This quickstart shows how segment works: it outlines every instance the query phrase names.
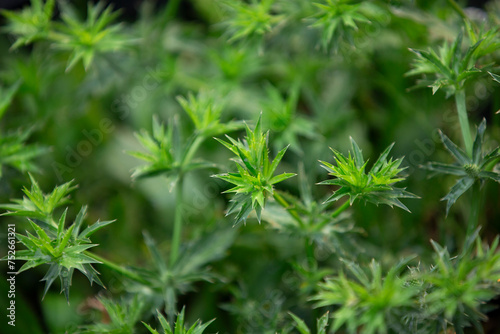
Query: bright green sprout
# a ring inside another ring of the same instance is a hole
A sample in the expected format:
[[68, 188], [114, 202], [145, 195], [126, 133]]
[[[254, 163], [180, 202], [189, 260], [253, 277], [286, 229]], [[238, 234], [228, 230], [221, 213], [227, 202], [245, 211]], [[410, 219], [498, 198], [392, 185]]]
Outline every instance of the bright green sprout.
[[449, 210], [459, 197], [464, 193], [477, 181], [482, 181], [489, 179], [500, 183], [500, 173], [492, 170], [496, 164], [500, 161], [500, 148], [498, 147], [485, 154], [483, 152], [484, 133], [486, 129], [486, 121], [484, 118], [478, 127], [476, 137], [473, 144], [473, 153], [471, 158], [469, 156], [440, 131], [441, 140], [449, 152], [452, 154], [456, 161], [454, 164], [448, 164], [437, 162], [430, 162], [423, 167], [438, 174], [449, 174], [461, 177], [450, 190], [450, 191], [442, 200], [447, 200], [446, 215], [448, 215]]
[[153, 334], [202, 334], [205, 330], [215, 319], [212, 320], [204, 324], [199, 320], [198, 320], [188, 329], [185, 324], [185, 306], [182, 310], [178, 315], [173, 330], [172, 328], [163, 315], [159, 312], [157, 312], [158, 319], [163, 330], [163, 332], [161, 333], [154, 329], [149, 325], [143, 322], [144, 326]]
[[393, 184], [404, 180], [404, 177], [398, 176], [405, 168], [399, 168], [403, 158], [393, 160], [391, 157], [388, 161], [388, 155], [394, 144], [391, 144], [380, 156], [373, 166], [368, 174], [364, 171], [368, 162], [365, 162], [361, 151], [358, 146], [351, 137], [351, 142], [352, 152], [346, 157], [341, 153], [332, 149], [336, 163], [336, 166], [324, 161], [320, 161], [322, 165], [335, 179], [331, 179], [320, 182], [319, 184], [341, 186], [325, 201], [328, 202], [336, 201], [347, 195], [349, 196], [351, 205], [357, 199], [376, 204], [385, 204], [391, 206], [397, 206], [409, 212], [408, 208], [404, 204], [400, 202], [399, 198], [418, 198], [413, 194], [408, 192], [403, 188], [399, 188], [393, 187]]
[[260, 116], [253, 133], [247, 125], [246, 128], [246, 136], [243, 142], [235, 140], [228, 136], [230, 143], [215, 138], [238, 157], [235, 161], [238, 172], [215, 175], [217, 177], [235, 185], [236, 186], [225, 192], [232, 192], [236, 194], [231, 201], [232, 203], [228, 210], [227, 215], [237, 212], [235, 225], [243, 221], [245, 222], [252, 209], [254, 209], [260, 222], [262, 210], [265, 206], [266, 199], [274, 194], [274, 185], [296, 175], [293, 173], [284, 173], [273, 177], [276, 168], [283, 157], [288, 147], [283, 148], [271, 163], [268, 156], [268, 133], [262, 133]]
[[72, 68], [82, 59], [85, 70], [88, 70], [96, 55], [120, 51], [124, 50], [131, 44], [131, 40], [124, 37], [121, 33], [122, 28], [120, 24], [110, 25], [118, 16], [119, 12], [112, 12], [111, 6], [106, 7], [102, 1], [95, 5], [88, 2], [87, 17], [85, 22], [81, 21], [74, 10], [69, 5], [65, 4], [62, 8], [62, 12], [61, 17], [64, 23], [58, 25], [58, 31], [51, 36], [55, 48], [71, 52], [69, 60], [65, 71], [68, 71]]
[[13, 11], [1, 11], [8, 21], [7, 27], [4, 30], [18, 37], [16, 41], [12, 46], [11, 49], [15, 49], [21, 46], [27, 45], [37, 40], [42, 40], [48, 38], [51, 26], [51, 21], [55, 4], [55, 0], [48, 0], [44, 5], [42, 0], [31, 0], [31, 6], [27, 7], [18, 13]]
[[[321, 43], [324, 50], [328, 50], [330, 45], [333, 43], [332, 40], [348, 39], [352, 39], [352, 31], [358, 31], [358, 22], [370, 23], [370, 19], [367, 18], [360, 9], [361, 4], [357, 4], [347, 0], [326, 0], [326, 3], [313, 3], [319, 10], [313, 17], [314, 22], [311, 25], [311, 27], [322, 29], [322, 34]], [[338, 49], [338, 45], [334, 45], [334, 49]], [[337, 38], [333, 39], [335, 35]]]
[[279, 23], [283, 20], [283, 16], [271, 14], [271, 10], [274, 0], [251, 0], [249, 4], [239, 0], [237, 1], [231, 0], [222, 2], [232, 10], [231, 17], [225, 22], [228, 27], [228, 31], [231, 36], [229, 40], [231, 42], [257, 36], [262, 36], [271, 31]]
[[371, 275], [367, 275], [359, 265], [349, 261], [345, 261], [347, 267], [356, 280], [348, 278], [342, 271], [337, 277], [331, 278], [320, 284], [318, 293], [312, 299], [316, 301], [316, 307], [336, 305], [341, 306], [332, 313], [334, 319], [332, 327], [332, 333], [345, 325], [348, 333], [360, 333], [364, 334], [387, 333], [391, 326], [399, 323], [402, 317], [414, 304], [414, 298], [418, 290], [405, 285], [405, 277], [402, 273], [410, 259], [404, 259], [390, 269], [386, 276], [382, 277], [382, 269], [379, 263], [372, 261], [369, 267]]

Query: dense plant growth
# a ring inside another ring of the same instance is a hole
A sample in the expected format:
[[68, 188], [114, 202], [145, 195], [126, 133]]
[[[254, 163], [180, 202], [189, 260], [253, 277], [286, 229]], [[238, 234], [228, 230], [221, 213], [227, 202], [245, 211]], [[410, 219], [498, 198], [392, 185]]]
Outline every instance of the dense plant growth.
[[2, 10], [0, 49], [0, 186], [2, 275], [0, 303], [4, 311], [14, 303], [14, 317], [2, 317], [1, 333], [304, 333], [494, 333], [500, 326], [497, 310], [500, 292], [499, 210], [500, 186], [500, 93], [500, 4], [492, 0], [479, 10], [451, 0], [388, 1], [306, 0], [172, 0], [163, 5], [144, 0], [135, 13], [121, 13], [105, 3], [30, 0], [31, 4], [16, 10]]

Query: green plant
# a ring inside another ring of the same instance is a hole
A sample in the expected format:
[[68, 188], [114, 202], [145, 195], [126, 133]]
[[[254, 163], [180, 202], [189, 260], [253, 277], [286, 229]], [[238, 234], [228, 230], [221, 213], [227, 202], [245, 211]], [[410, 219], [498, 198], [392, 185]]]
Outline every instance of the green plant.
[[461, 177], [450, 190], [450, 192], [441, 200], [447, 200], [446, 213], [448, 214], [450, 208], [462, 194], [466, 192], [475, 182], [484, 182], [487, 178], [500, 183], [500, 173], [490, 170], [500, 159], [499, 146], [486, 154], [483, 151], [484, 133], [486, 129], [486, 120], [483, 119], [478, 128], [476, 137], [473, 145], [472, 158], [470, 157], [444, 134], [440, 132], [441, 139], [446, 148], [452, 155], [456, 161], [454, 164], [447, 164], [436, 162], [428, 162], [425, 167], [431, 171], [442, 174], [449, 174]]
[[[173, 329], [168, 323], [161, 313], [158, 312], [158, 318], [165, 334], [172, 334], [176, 333], [181, 334], [202, 334], [205, 330], [214, 320], [212, 320], [207, 323], [203, 324], [198, 319], [188, 330], [185, 326], [184, 321], [185, 313], [185, 309], [184, 307], [177, 317], [177, 320]], [[144, 324], [149, 331], [154, 334], [158, 334], [160, 333], [149, 325], [145, 323]]]
[[400, 202], [399, 198], [416, 198], [416, 196], [400, 188], [393, 187], [392, 184], [405, 180], [398, 174], [405, 169], [399, 167], [403, 159], [388, 160], [388, 155], [394, 144], [390, 145], [380, 156], [374, 164], [368, 174], [365, 171], [367, 163], [363, 158], [362, 153], [355, 141], [351, 137], [352, 157], [350, 151], [348, 157], [343, 156], [340, 152], [333, 150], [337, 166], [335, 166], [327, 162], [321, 161], [322, 165], [331, 175], [336, 177], [336, 179], [323, 181], [319, 184], [328, 185], [336, 185], [341, 187], [327, 199], [327, 202], [336, 201], [347, 195], [349, 196], [349, 203], [351, 204], [358, 199], [377, 204], [395, 205], [405, 210], [409, 211], [405, 205]]
[[67, 208], [57, 221], [53, 218], [53, 213], [55, 208], [64, 204], [67, 200], [66, 195], [75, 188], [69, 182], [55, 189], [48, 195], [43, 194], [36, 181], [31, 176], [32, 186], [31, 191], [24, 189], [26, 196], [21, 200], [16, 200], [14, 205], [1, 205], [8, 210], [6, 215], [12, 215], [28, 217], [30, 224], [37, 236], [27, 232], [26, 235], [17, 234], [17, 239], [27, 248], [17, 252], [16, 259], [26, 261], [17, 273], [45, 264], [51, 265], [42, 280], [46, 282], [43, 294], [44, 296], [57, 277], [61, 278], [61, 289], [69, 303], [69, 290], [74, 270], [77, 269], [87, 277], [91, 284], [95, 281], [98, 285], [103, 285], [98, 277], [98, 273], [91, 264], [101, 263], [85, 253], [89, 249], [98, 245], [92, 244], [89, 238], [91, 235], [112, 222], [110, 221], [97, 222], [80, 231], [87, 209], [84, 205], [78, 213], [73, 224], [69, 228], [65, 228]]
[[262, 210], [268, 197], [275, 196], [274, 185], [294, 176], [294, 173], [283, 173], [275, 176], [274, 174], [288, 147], [281, 150], [271, 163], [268, 154], [268, 133], [263, 133], [261, 126], [261, 118], [259, 118], [253, 131], [246, 125], [246, 138], [242, 141], [236, 141], [228, 136], [229, 142], [217, 140], [237, 156], [236, 165], [238, 172], [215, 175], [219, 178], [235, 185], [236, 186], [227, 191], [236, 193], [228, 210], [227, 215], [237, 212], [235, 225], [246, 220], [251, 211], [255, 210], [257, 217], [260, 223]]
[[[10, 308], [9, 321], [0, 322], [0, 332], [39, 333], [217, 333], [308, 334], [346, 333], [393, 334], [485, 333], [500, 326], [496, 314], [500, 260], [498, 241], [500, 162], [498, 113], [500, 8], [494, 0], [476, 12], [455, 1], [217, 0], [168, 1], [166, 5], [149, 1], [137, 2], [138, 11], [115, 9], [114, 4], [32, 0], [29, 7], [1, 10], [0, 61], [0, 204], [4, 232], [0, 232], [0, 253], [7, 277], [0, 286]], [[417, 75], [416, 87], [432, 88], [432, 94], [409, 89], [414, 80]], [[55, 287], [59, 278], [65, 297]], [[426, 175], [439, 177], [428, 181]]]
[[384, 278], [381, 266], [373, 259], [369, 266], [370, 274], [366, 274], [358, 264], [346, 261], [346, 266], [354, 280], [349, 279], [342, 271], [337, 278], [329, 279], [320, 285], [318, 294], [312, 298], [317, 301], [317, 306], [340, 305], [340, 308], [333, 313], [334, 321], [332, 326], [334, 331], [345, 325], [349, 333], [356, 333], [360, 327], [363, 333], [386, 333], [390, 329], [397, 331], [402, 327], [399, 323], [400, 319], [414, 306], [413, 298], [419, 291], [405, 284], [405, 277], [400, 275], [409, 260], [405, 259], [390, 269]]

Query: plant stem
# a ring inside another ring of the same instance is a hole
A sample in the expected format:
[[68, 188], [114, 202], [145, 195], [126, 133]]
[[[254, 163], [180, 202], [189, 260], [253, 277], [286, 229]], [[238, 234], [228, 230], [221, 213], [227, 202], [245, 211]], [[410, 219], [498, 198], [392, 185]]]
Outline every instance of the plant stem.
[[467, 19], [467, 16], [461, 7], [453, 0], [447, 0], [447, 1], [451, 6], [459, 15], [463, 20]]
[[305, 243], [305, 248], [307, 260], [308, 265], [309, 269], [313, 270], [317, 268], [317, 263], [314, 254], [314, 246], [313, 242], [311, 242], [310, 238], [307, 237], [304, 239]]
[[467, 154], [472, 158], [472, 149], [473, 143], [467, 114], [465, 92], [463, 88], [457, 90], [455, 94], [455, 99], [461, 130], [466, 150]]
[[173, 232], [171, 242], [170, 261], [170, 265], [174, 265], [177, 260], [180, 247], [182, 230], [183, 210], [183, 201], [184, 193], [183, 189], [184, 185], [184, 169], [191, 161], [194, 155], [203, 141], [205, 140], [205, 137], [201, 135], [197, 135], [189, 147], [189, 148], [182, 160], [179, 174], [177, 183], [175, 186], [176, 192], [176, 196], [175, 211]]
[[289, 203], [276, 191], [274, 191], [273, 196], [276, 201], [291, 214], [292, 217], [299, 223], [300, 227], [304, 228], [306, 226], [305, 225], [301, 218], [295, 210], [291, 208], [290, 207]]
[[86, 251], [85, 254], [86, 255], [100, 262], [107, 267], [121, 274], [126, 277], [143, 284], [149, 284], [149, 282], [138, 275], [121, 266], [114, 263], [100, 256], [90, 252]]
[[332, 213], [331, 217], [334, 218], [338, 217], [338, 216], [350, 206], [350, 203], [348, 199], [346, 202], [345, 202]]
[[192, 142], [187, 152], [183, 158], [182, 164], [182, 168], [186, 167], [191, 161], [199, 147], [203, 142], [205, 140], [205, 136], [201, 135], [197, 135], [195, 139]]
[[478, 225], [481, 201], [481, 197], [480, 184], [478, 180], [473, 185], [471, 194], [472, 196], [470, 207], [470, 213], [468, 222], [466, 235], [466, 239], [473, 234], [476, 229]]
[[175, 208], [174, 225], [172, 237], [170, 256], [170, 265], [172, 266], [177, 261], [180, 244], [182, 225], [183, 203], [183, 192], [184, 176], [181, 171], [181, 173], [178, 180], [175, 186], [176, 192], [176, 201]]

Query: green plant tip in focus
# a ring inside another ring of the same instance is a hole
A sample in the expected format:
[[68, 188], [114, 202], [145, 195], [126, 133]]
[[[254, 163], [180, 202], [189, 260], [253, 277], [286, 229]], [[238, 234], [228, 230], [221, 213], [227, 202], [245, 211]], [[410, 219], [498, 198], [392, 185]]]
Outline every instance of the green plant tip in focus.
[[235, 225], [246, 220], [253, 208], [260, 223], [261, 217], [261, 212], [264, 207], [267, 198], [274, 195], [274, 185], [296, 175], [293, 173], [285, 173], [275, 176], [273, 176], [277, 167], [284, 155], [288, 147], [286, 147], [280, 151], [271, 163], [268, 156], [268, 133], [262, 133], [261, 120], [260, 116], [253, 132], [247, 125], [246, 130], [247, 135], [243, 141], [237, 141], [228, 136], [229, 142], [217, 139], [222, 144], [237, 156], [236, 162], [237, 172], [215, 175], [215, 177], [219, 178], [235, 185], [236, 186], [225, 192], [232, 192], [236, 194], [231, 201], [232, 203], [228, 210], [227, 215], [237, 212]]
[[392, 158], [388, 159], [388, 155], [394, 144], [391, 144], [380, 156], [371, 169], [369, 173], [364, 172], [368, 162], [365, 162], [360, 149], [354, 140], [350, 138], [351, 142], [352, 152], [346, 157], [341, 153], [333, 149], [336, 166], [324, 161], [320, 161], [322, 165], [335, 179], [331, 179], [320, 182], [319, 184], [341, 186], [325, 202], [331, 202], [336, 201], [345, 196], [349, 196], [351, 205], [357, 199], [359, 199], [376, 204], [385, 204], [391, 206], [397, 206], [409, 212], [408, 208], [404, 204], [400, 202], [399, 198], [418, 198], [413, 194], [408, 192], [403, 188], [397, 188], [392, 185], [405, 179], [398, 174], [406, 168], [399, 168], [403, 158], [393, 160]]

